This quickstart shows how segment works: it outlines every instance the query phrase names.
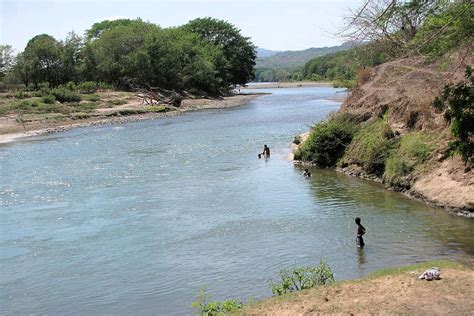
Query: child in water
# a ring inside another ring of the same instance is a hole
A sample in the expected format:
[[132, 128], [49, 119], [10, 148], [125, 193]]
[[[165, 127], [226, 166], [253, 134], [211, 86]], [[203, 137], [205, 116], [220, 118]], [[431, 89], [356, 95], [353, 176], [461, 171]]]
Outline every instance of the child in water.
[[366, 230], [364, 226], [361, 224], [361, 220], [358, 216], [355, 220], [355, 224], [356, 223], [358, 227], [357, 232], [356, 243], [357, 247], [363, 247], [364, 245], [365, 244], [362, 236], [364, 235]]

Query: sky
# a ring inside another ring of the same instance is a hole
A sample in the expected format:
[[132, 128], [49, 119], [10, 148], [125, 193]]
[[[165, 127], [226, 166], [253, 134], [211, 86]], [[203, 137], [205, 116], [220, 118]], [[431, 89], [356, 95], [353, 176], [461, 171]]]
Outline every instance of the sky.
[[157, 24], [163, 27], [178, 26], [198, 17], [211, 17], [226, 20], [239, 28], [244, 36], [250, 37], [253, 43], [259, 47], [274, 50], [298, 50], [314, 47], [332, 46], [341, 44], [344, 40], [335, 35], [342, 28], [344, 16], [347, 16], [350, 9], [357, 9], [362, 4], [362, 0], [232, 0], [135, 0], [92, 0], [0, 0], [0, 44], [9, 44], [18, 52], [22, 51], [29, 40], [36, 35], [45, 33], [53, 36], [59, 40], [65, 39], [69, 31], [73, 31], [81, 35], [94, 23], [105, 19], [128, 18], [139, 18]]

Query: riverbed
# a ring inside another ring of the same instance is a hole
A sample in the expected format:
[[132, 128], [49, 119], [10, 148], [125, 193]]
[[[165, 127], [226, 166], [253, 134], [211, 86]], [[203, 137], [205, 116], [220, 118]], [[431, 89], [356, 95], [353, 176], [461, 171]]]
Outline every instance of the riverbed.
[[[180, 116], [108, 126], [93, 126], [19, 141], [0, 148], [1, 173], [0, 188], [0, 270], [0, 303], [2, 314], [145, 314], [180, 315], [193, 313], [192, 304], [199, 289], [205, 288], [215, 301], [230, 298], [246, 300], [271, 296], [268, 282], [283, 267], [319, 264], [321, 258], [332, 267], [337, 279], [355, 278], [380, 268], [409, 264], [432, 259], [474, 256], [474, 220], [456, 217], [384, 189], [381, 185], [323, 169], [311, 169], [312, 179], [303, 179], [301, 169], [288, 160], [292, 138], [340, 107], [334, 100], [344, 90], [325, 87], [293, 88], [265, 89], [272, 94], [260, 97], [241, 107], [189, 113]], [[367, 231], [364, 250], [355, 247], [355, 216], [360, 216]], [[265, 143], [271, 148], [271, 159], [257, 159]]]

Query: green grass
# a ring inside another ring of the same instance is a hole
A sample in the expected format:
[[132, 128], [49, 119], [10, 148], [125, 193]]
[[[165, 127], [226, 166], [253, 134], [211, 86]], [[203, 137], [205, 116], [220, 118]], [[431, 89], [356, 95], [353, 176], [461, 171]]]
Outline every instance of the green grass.
[[433, 133], [421, 132], [411, 132], [400, 137], [399, 144], [391, 151], [389, 153], [386, 163], [385, 171], [383, 176], [384, 180], [392, 185], [401, 188], [409, 188], [410, 184], [405, 178], [407, 176], [425, 163], [430, 157], [438, 141], [438, 136]]
[[388, 123], [384, 120], [379, 118], [374, 121], [366, 122], [355, 134], [344, 155], [341, 160], [340, 165], [346, 165], [355, 164], [360, 166], [368, 173], [380, 176], [384, 173], [385, 163], [390, 151], [397, 143], [397, 139], [390, 136], [392, 134]]

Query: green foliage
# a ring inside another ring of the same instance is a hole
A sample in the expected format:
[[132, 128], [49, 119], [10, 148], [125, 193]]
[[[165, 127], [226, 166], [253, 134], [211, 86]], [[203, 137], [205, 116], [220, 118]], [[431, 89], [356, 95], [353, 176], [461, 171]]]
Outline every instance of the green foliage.
[[281, 280], [275, 283], [271, 282], [271, 289], [274, 296], [277, 296], [293, 292], [329, 284], [335, 282], [334, 276], [332, 270], [328, 265], [321, 261], [318, 267], [297, 267], [289, 269], [282, 269], [279, 273]]
[[192, 303], [192, 306], [197, 309], [197, 314], [201, 316], [215, 316], [222, 315], [226, 313], [235, 312], [243, 308], [242, 302], [239, 302], [233, 299], [227, 300], [222, 302], [218, 301], [213, 301], [209, 302], [210, 296], [206, 293], [205, 289], [199, 289], [197, 300]]
[[240, 34], [240, 30], [228, 22], [207, 17], [209, 18], [199, 18], [191, 21], [183, 26], [184, 29], [198, 35], [202, 39], [222, 49], [222, 53], [216, 62], [216, 71], [225, 84], [229, 85], [236, 84], [244, 84], [255, 78], [254, 70], [256, 55], [256, 47], [251, 43], [250, 38], [244, 37]]
[[465, 80], [457, 83], [456, 85], [445, 85], [442, 96], [435, 99], [433, 106], [440, 110], [445, 110], [445, 120], [451, 125], [451, 132], [455, 140], [449, 143], [450, 149], [452, 154], [459, 153], [464, 162], [473, 162], [474, 144], [473, 138], [474, 136], [474, 82], [473, 69], [467, 66], [466, 71]]
[[319, 57], [309, 60], [305, 65], [303, 69], [303, 77], [308, 80], [327, 80], [334, 81], [338, 86], [350, 88], [355, 85], [355, 81], [357, 76], [358, 70], [364, 67], [372, 67], [380, 64], [388, 60], [387, 54], [383, 51], [384, 44], [378, 42], [360, 46], [357, 46], [347, 50]]
[[98, 89], [98, 86], [96, 82], [88, 81], [84, 81], [86, 82], [82, 82], [77, 85], [77, 89], [80, 93], [89, 94], [95, 93]]
[[474, 6], [470, 3], [452, 3], [446, 9], [439, 12], [428, 17], [425, 22], [416, 34], [413, 40], [413, 44], [419, 51], [432, 59], [443, 55], [459, 47], [469, 41], [474, 33]]
[[77, 102], [81, 101], [81, 97], [73, 92], [64, 88], [56, 88], [51, 90], [51, 95], [53, 95], [57, 101], [62, 102], [60, 103], [71, 102]]
[[398, 142], [395, 144], [390, 152], [385, 164], [385, 170], [383, 176], [384, 181], [385, 181], [396, 187], [408, 188], [410, 184], [405, 178], [407, 176], [417, 168], [427, 161], [431, 154], [436, 144], [437, 138], [432, 134], [425, 132], [412, 132], [401, 136]]
[[375, 174], [380, 176], [384, 173], [386, 160], [392, 148], [397, 145], [398, 140], [396, 138], [392, 138], [392, 134], [389, 125], [384, 119], [377, 119], [374, 121], [368, 122], [362, 126], [355, 134], [342, 159], [340, 164], [355, 164], [360, 166], [368, 173]]
[[53, 95], [47, 95], [42, 98], [42, 102], [46, 104], [54, 104], [56, 100], [55, 96]]
[[361, 118], [348, 113], [341, 113], [332, 117], [327, 121], [316, 124], [310, 133], [308, 138], [295, 153], [295, 160], [311, 161], [322, 167], [329, 167], [334, 166], [344, 153], [346, 148], [350, 143], [353, 137], [355, 130], [361, 121]]
[[337, 79], [332, 82], [333, 87], [336, 88], [344, 88], [349, 89], [353, 88], [356, 84], [355, 80]]

